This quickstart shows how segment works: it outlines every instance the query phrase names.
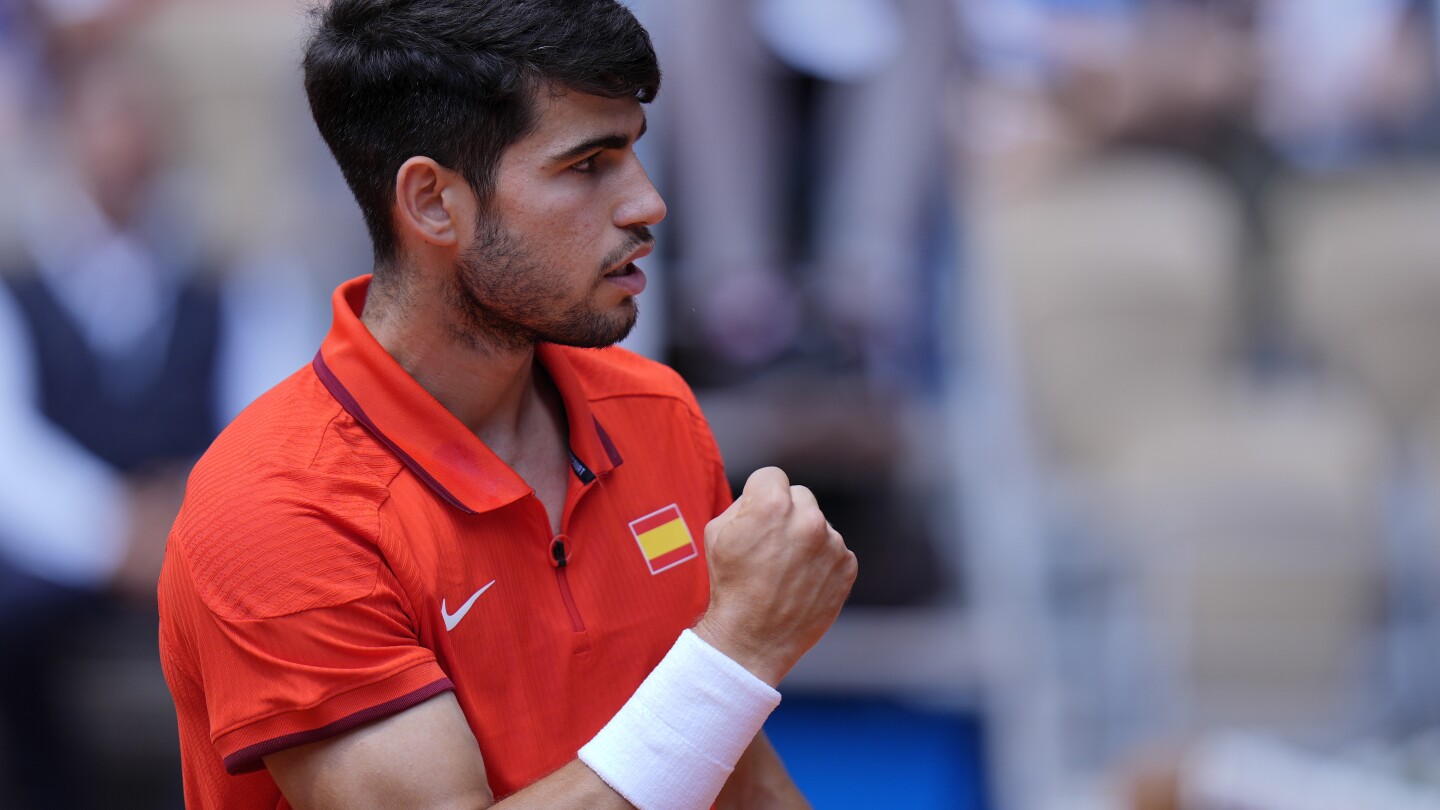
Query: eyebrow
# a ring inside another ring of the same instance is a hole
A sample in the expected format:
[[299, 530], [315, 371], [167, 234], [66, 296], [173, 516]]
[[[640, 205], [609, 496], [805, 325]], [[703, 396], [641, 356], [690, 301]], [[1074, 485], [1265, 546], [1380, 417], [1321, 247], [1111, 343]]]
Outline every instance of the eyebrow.
[[648, 120], [643, 117], [639, 132], [633, 139], [627, 134], [615, 133], [594, 137], [569, 147], [558, 153], [551, 156], [550, 161], [554, 163], [562, 163], [574, 160], [594, 151], [610, 149], [622, 149], [639, 140], [646, 132], [648, 128]]

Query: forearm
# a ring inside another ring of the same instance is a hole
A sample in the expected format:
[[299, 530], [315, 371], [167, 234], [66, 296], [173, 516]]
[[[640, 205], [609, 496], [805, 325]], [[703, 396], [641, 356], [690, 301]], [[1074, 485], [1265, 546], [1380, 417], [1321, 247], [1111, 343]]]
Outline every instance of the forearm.
[[[715, 803], [716, 810], [809, 810], [810, 805], [793, 781], [765, 734], [760, 732], [740, 758]], [[598, 810], [628, 810], [632, 806], [582, 762], [576, 760], [494, 806], [498, 810], [525, 810], [529, 808], [582, 808]]]
[[734, 771], [717, 798], [716, 806], [718, 810], [807, 810], [810, 806], [789, 775], [774, 748], [762, 731], [755, 739], [737, 763]]
[[779, 695], [697, 635], [681, 639], [616, 717], [580, 752], [580, 758], [497, 805], [509, 808], [628, 808], [632, 802], [643, 810], [660, 807], [704, 810], [731, 784], [737, 808], [796, 808], [806, 806], [759, 728]]
[[[756, 736], [739, 760], [716, 801], [716, 810], [808, 810], [810, 805], [788, 774], [776, 751], [763, 732]], [[526, 810], [530, 808], [628, 810], [633, 806], [612, 789], [581, 761], [576, 760], [493, 806], [498, 810]]]
[[[581, 749], [578, 758], [499, 803], [504, 808], [640, 808], [644, 810], [703, 810], [711, 806], [780, 696], [727, 656], [686, 632], [610, 722]], [[266, 756], [265, 762], [294, 808], [304, 810], [405, 807], [428, 808], [488, 808], [494, 803], [487, 785], [483, 757], [453, 693], [445, 692], [423, 703], [346, 735]]]
[[633, 806], [582, 762], [578, 758], [520, 791], [493, 805], [498, 810], [598, 810], [630, 810]]

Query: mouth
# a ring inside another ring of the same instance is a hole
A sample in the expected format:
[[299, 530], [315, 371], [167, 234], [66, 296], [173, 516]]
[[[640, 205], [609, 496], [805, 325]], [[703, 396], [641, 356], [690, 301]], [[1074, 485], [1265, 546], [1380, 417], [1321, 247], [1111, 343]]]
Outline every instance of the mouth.
[[628, 276], [640, 272], [633, 262], [648, 256], [654, 250], [654, 241], [647, 241], [637, 247], [623, 258], [616, 267], [605, 274], [605, 278], [616, 278]]
[[604, 280], [619, 289], [624, 294], [631, 297], [641, 294], [646, 286], [646, 277], [643, 271], [636, 266], [634, 262], [650, 254], [653, 249], [653, 242], [645, 242], [623, 258], [619, 266], [604, 275]]

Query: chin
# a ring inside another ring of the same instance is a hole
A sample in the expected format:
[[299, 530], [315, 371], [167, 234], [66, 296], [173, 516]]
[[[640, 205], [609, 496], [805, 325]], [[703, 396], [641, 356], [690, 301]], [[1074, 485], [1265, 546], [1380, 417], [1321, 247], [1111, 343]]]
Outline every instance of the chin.
[[571, 321], [569, 329], [547, 338], [546, 342], [578, 348], [605, 348], [616, 344], [625, 339], [632, 331], [638, 320], [638, 309], [633, 299], [628, 299], [622, 306], [625, 311], [611, 315], [592, 314], [580, 321]]

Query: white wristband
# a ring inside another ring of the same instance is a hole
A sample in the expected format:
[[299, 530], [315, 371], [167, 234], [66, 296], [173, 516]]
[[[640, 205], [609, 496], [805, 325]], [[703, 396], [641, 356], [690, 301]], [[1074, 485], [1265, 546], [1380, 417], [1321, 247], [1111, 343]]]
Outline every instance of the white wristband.
[[737, 762], [780, 700], [780, 693], [687, 629], [628, 701], [593, 739], [580, 749], [578, 757], [604, 781], [639, 810], [703, 810], [711, 806]]

